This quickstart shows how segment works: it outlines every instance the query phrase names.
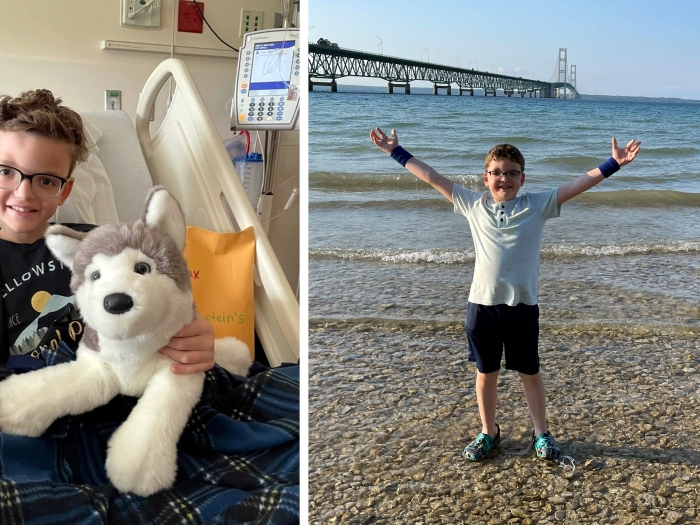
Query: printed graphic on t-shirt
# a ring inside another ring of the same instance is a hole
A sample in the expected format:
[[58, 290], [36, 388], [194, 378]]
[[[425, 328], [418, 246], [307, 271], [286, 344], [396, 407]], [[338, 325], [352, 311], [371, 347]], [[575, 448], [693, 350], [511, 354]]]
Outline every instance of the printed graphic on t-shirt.
[[[53, 314], [66, 306], [74, 304], [74, 296], [67, 297], [56, 294], [52, 295], [48, 292], [44, 291], [39, 291], [34, 294], [31, 299], [31, 307], [38, 315], [25, 329], [17, 338], [13, 343], [11, 340], [10, 353], [12, 355], [30, 353], [38, 348], [39, 344], [46, 334], [56, 318]], [[24, 312], [30, 312], [29, 308], [25, 308]], [[19, 313], [14, 315], [18, 317]]]
[[[29, 355], [39, 358], [42, 348], [55, 348], [64, 342], [73, 349], [77, 348], [83, 329], [83, 324], [74, 305], [73, 293], [70, 288], [71, 273], [69, 268], [56, 258], [45, 244], [45, 239], [41, 238], [31, 244], [20, 244], [0, 239], [0, 340], [2, 344], [0, 350], [0, 365], [12, 355]], [[90, 225], [66, 225], [76, 231], [87, 232], [95, 227]]]
[[60, 320], [67, 322], [65, 328], [75, 332], [82, 333], [82, 325], [69, 324], [79, 319], [74, 306], [74, 297], [69, 287], [70, 271], [62, 262], [55, 259], [43, 244], [38, 246], [37, 250], [15, 253], [13, 257], [4, 257], [2, 262], [3, 270], [2, 296], [6, 318], [5, 328], [8, 336], [9, 355], [32, 355], [36, 358], [41, 349], [48, 346], [56, 347], [65, 338], [75, 340], [76, 336], [64, 331], [53, 324]]

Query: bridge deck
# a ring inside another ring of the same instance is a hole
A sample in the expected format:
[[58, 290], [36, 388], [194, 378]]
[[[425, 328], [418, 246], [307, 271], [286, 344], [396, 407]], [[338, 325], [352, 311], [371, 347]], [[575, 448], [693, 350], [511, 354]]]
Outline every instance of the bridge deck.
[[325, 45], [309, 44], [309, 78], [311, 89], [315, 79], [335, 79], [350, 76], [386, 79], [389, 83], [389, 93], [395, 84], [407, 85], [406, 92], [410, 92], [410, 82], [418, 80], [428, 81], [434, 83], [434, 93], [439, 87], [447, 88], [449, 93], [451, 84], [457, 84], [461, 90], [467, 89], [472, 95], [474, 89], [482, 89], [486, 93], [494, 93], [500, 88], [508, 95], [517, 91], [521, 95], [531, 92], [547, 97], [555, 96], [558, 89], [565, 88], [576, 97], [580, 96], [570, 83], [554, 83], [437, 64]]

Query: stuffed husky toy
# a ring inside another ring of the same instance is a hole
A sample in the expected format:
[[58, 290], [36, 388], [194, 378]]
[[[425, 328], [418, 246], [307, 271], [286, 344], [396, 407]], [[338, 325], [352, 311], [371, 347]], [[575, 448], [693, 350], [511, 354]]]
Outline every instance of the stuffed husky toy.
[[[111, 437], [108, 445], [106, 471], [114, 486], [121, 491], [146, 496], [173, 485], [176, 474], [177, 444], [192, 409], [202, 394], [204, 374], [176, 375], [170, 371], [173, 360], [157, 352], [183, 327], [193, 320], [195, 311], [188, 268], [182, 253], [185, 244], [186, 228], [183, 214], [176, 200], [161, 186], [150, 190], [142, 219], [132, 224], [104, 225], [84, 234], [59, 225], [47, 229], [46, 242], [51, 251], [72, 270], [71, 286], [86, 326], [75, 361], [9, 377], [0, 383], [0, 431], [27, 436], [40, 436], [59, 417], [84, 413], [107, 403], [118, 394], [141, 397], [130, 415]], [[216, 361], [232, 373], [245, 376], [252, 362], [247, 345], [233, 337], [214, 341]]]

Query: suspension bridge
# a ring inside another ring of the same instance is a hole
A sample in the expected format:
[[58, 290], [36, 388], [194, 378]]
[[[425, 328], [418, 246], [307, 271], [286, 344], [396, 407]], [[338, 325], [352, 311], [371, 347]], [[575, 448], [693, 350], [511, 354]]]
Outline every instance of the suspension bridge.
[[567, 61], [565, 48], [560, 48], [556, 73], [557, 80], [548, 82], [498, 74], [492, 72], [461, 68], [342, 48], [324, 39], [323, 43], [309, 44], [309, 68], [308, 73], [309, 91], [313, 91], [314, 86], [328, 86], [333, 93], [337, 91], [337, 78], [349, 77], [381, 78], [387, 81], [388, 92], [393, 93], [395, 88], [403, 88], [406, 94], [410, 94], [411, 82], [419, 80], [433, 82], [433, 93], [437, 95], [443, 88], [448, 95], [452, 95], [452, 86], [456, 85], [459, 95], [466, 93], [473, 97], [475, 90], [483, 92], [484, 96], [495, 95], [499, 89], [507, 96], [517, 95], [544, 98], [580, 98], [576, 85], [576, 66], [572, 65], [567, 79]]

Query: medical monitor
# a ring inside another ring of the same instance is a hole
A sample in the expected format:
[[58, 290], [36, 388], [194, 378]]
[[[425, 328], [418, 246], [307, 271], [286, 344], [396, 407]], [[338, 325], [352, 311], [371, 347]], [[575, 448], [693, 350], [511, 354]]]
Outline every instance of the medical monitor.
[[245, 35], [244, 44], [239, 51], [238, 70], [232, 127], [236, 129], [283, 130], [295, 129], [299, 110], [300, 87], [300, 76], [301, 72], [299, 30], [284, 28], [259, 31]]

